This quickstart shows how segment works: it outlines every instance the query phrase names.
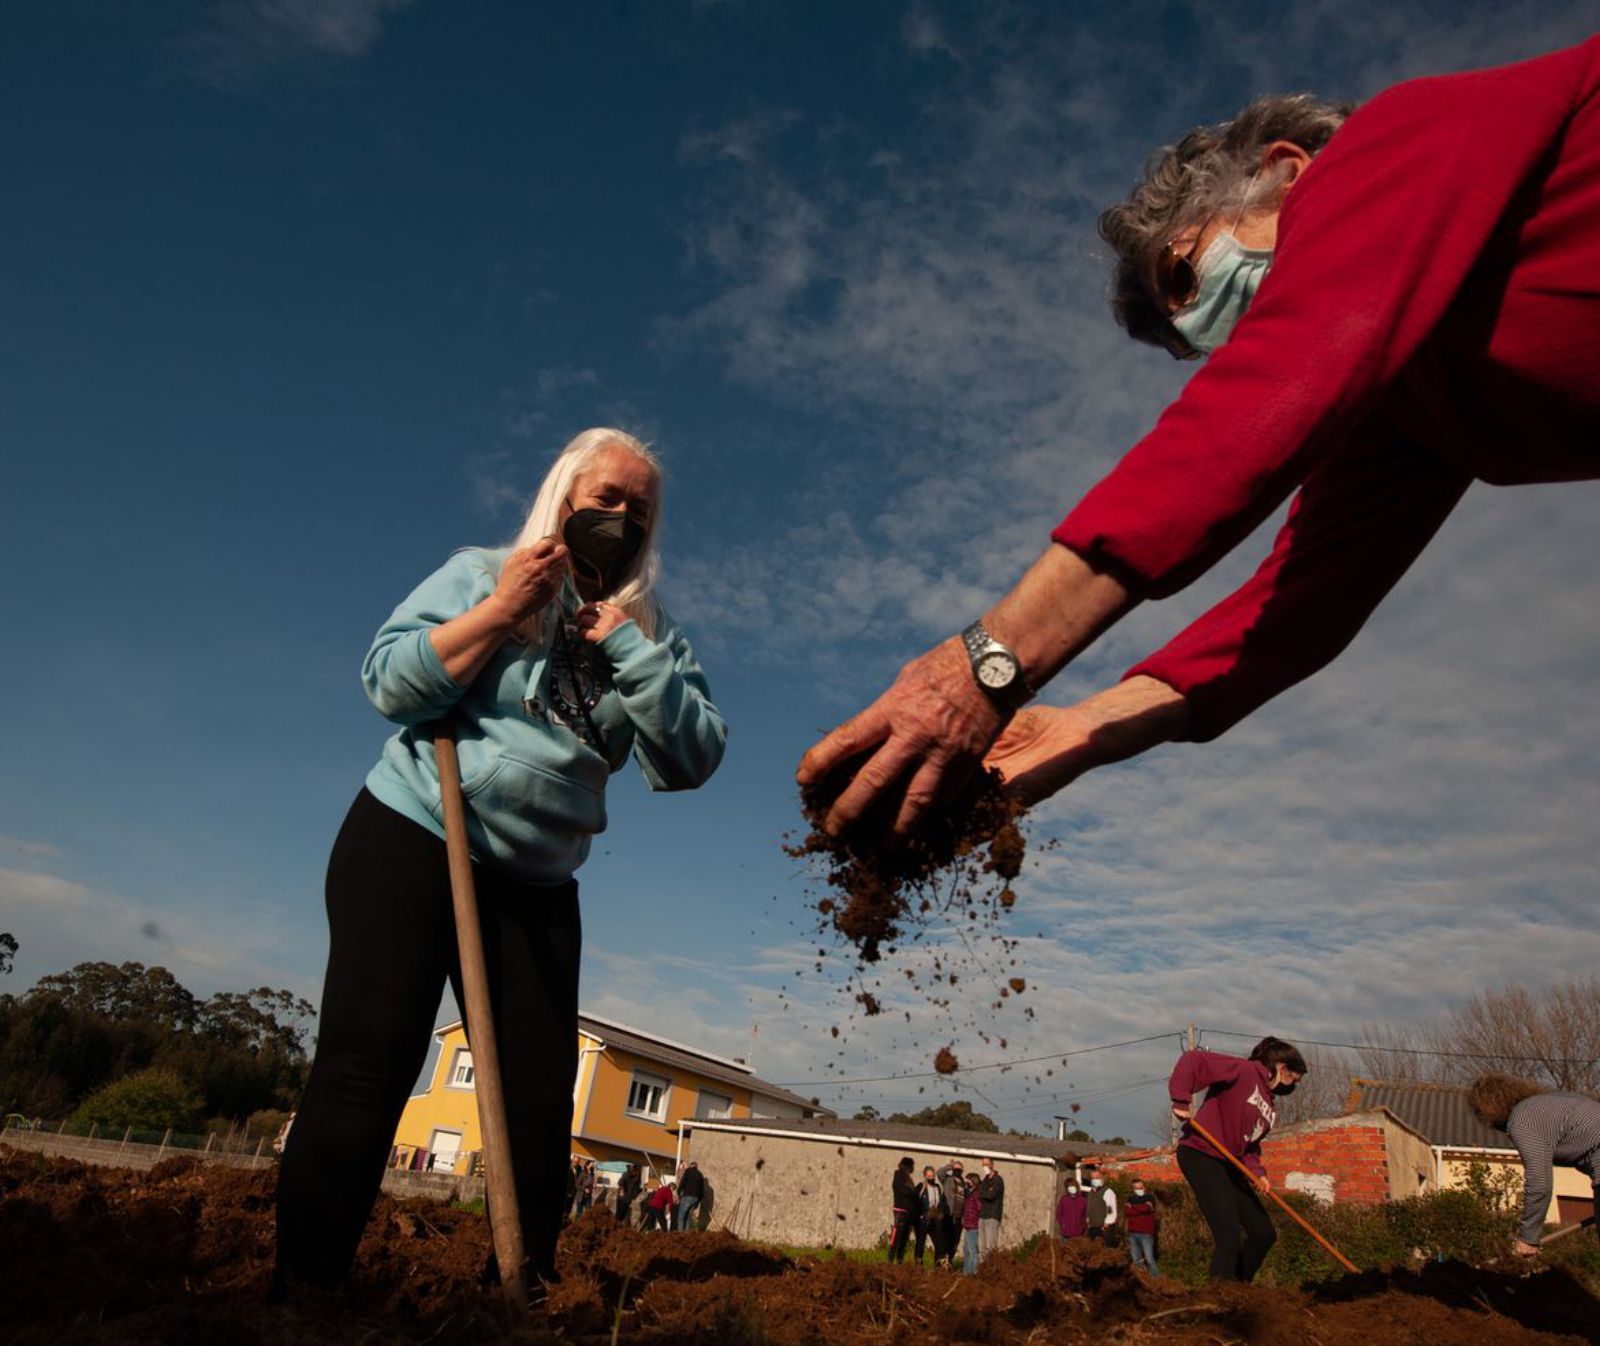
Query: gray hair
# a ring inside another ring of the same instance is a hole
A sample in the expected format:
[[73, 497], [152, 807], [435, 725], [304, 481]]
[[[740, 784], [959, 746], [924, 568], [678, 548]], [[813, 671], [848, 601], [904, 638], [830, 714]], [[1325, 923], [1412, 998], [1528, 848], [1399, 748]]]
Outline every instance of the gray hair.
[[1274, 199], [1282, 185], [1281, 177], [1261, 178], [1262, 153], [1274, 141], [1289, 141], [1314, 155], [1322, 150], [1353, 109], [1353, 104], [1328, 102], [1307, 94], [1269, 95], [1252, 101], [1229, 122], [1195, 128], [1174, 145], [1163, 147], [1147, 161], [1144, 178], [1125, 201], [1103, 211], [1097, 229], [1116, 254], [1109, 299], [1115, 319], [1134, 339], [1173, 350], [1183, 342], [1153, 291], [1153, 273], [1161, 249], [1174, 235], [1223, 211], [1237, 212]]

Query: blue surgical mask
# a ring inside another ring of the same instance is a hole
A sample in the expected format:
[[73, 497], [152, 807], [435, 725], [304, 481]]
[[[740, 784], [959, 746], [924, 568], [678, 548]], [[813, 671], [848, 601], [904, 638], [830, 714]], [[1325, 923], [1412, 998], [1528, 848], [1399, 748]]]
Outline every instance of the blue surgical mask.
[[1197, 351], [1207, 355], [1223, 344], [1249, 305], [1272, 262], [1273, 250], [1245, 248], [1231, 232], [1224, 231], [1215, 238], [1195, 264], [1200, 286], [1195, 301], [1172, 318], [1173, 325]]

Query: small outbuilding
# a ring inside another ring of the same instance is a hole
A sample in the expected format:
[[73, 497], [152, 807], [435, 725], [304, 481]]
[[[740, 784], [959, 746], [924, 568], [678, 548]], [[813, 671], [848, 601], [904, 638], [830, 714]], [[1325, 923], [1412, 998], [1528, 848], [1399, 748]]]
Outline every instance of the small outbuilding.
[[[976, 1171], [985, 1157], [992, 1160], [1005, 1185], [1001, 1246], [1014, 1246], [1052, 1227], [1057, 1197], [1078, 1156], [1077, 1149], [1054, 1139], [827, 1117], [814, 1118], [697, 1120], [683, 1123], [685, 1155], [692, 1155], [716, 1192], [709, 1227], [725, 1228], [742, 1236], [786, 1246], [868, 1248], [885, 1242], [892, 1227], [891, 1178], [902, 1156], [913, 1158], [919, 1179], [923, 1167], [959, 1160], [967, 1172]], [[1100, 1146], [1097, 1151], [1108, 1156], [1124, 1153], [1124, 1148]]]

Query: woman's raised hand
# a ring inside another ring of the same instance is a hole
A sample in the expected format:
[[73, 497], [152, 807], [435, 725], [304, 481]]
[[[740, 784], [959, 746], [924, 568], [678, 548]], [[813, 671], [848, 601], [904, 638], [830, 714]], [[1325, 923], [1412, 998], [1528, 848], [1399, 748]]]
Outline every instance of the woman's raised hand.
[[530, 546], [512, 552], [503, 563], [497, 585], [492, 598], [508, 621], [516, 625], [542, 610], [556, 597], [567, 570], [567, 548], [555, 538], [540, 538]]
[[617, 605], [606, 601], [598, 601], [584, 604], [574, 615], [574, 621], [584, 641], [597, 644], [613, 631], [631, 619], [623, 609]]

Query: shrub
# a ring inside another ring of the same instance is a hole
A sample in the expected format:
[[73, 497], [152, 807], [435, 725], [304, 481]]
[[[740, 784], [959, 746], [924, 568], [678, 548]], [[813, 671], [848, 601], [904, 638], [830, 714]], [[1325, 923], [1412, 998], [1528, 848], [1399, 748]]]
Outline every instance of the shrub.
[[92, 1124], [108, 1130], [130, 1128], [138, 1130], [187, 1130], [195, 1126], [201, 1113], [203, 1102], [199, 1093], [172, 1071], [160, 1068], [149, 1068], [127, 1076], [101, 1087], [83, 1101], [70, 1120], [73, 1125], [87, 1128]]

